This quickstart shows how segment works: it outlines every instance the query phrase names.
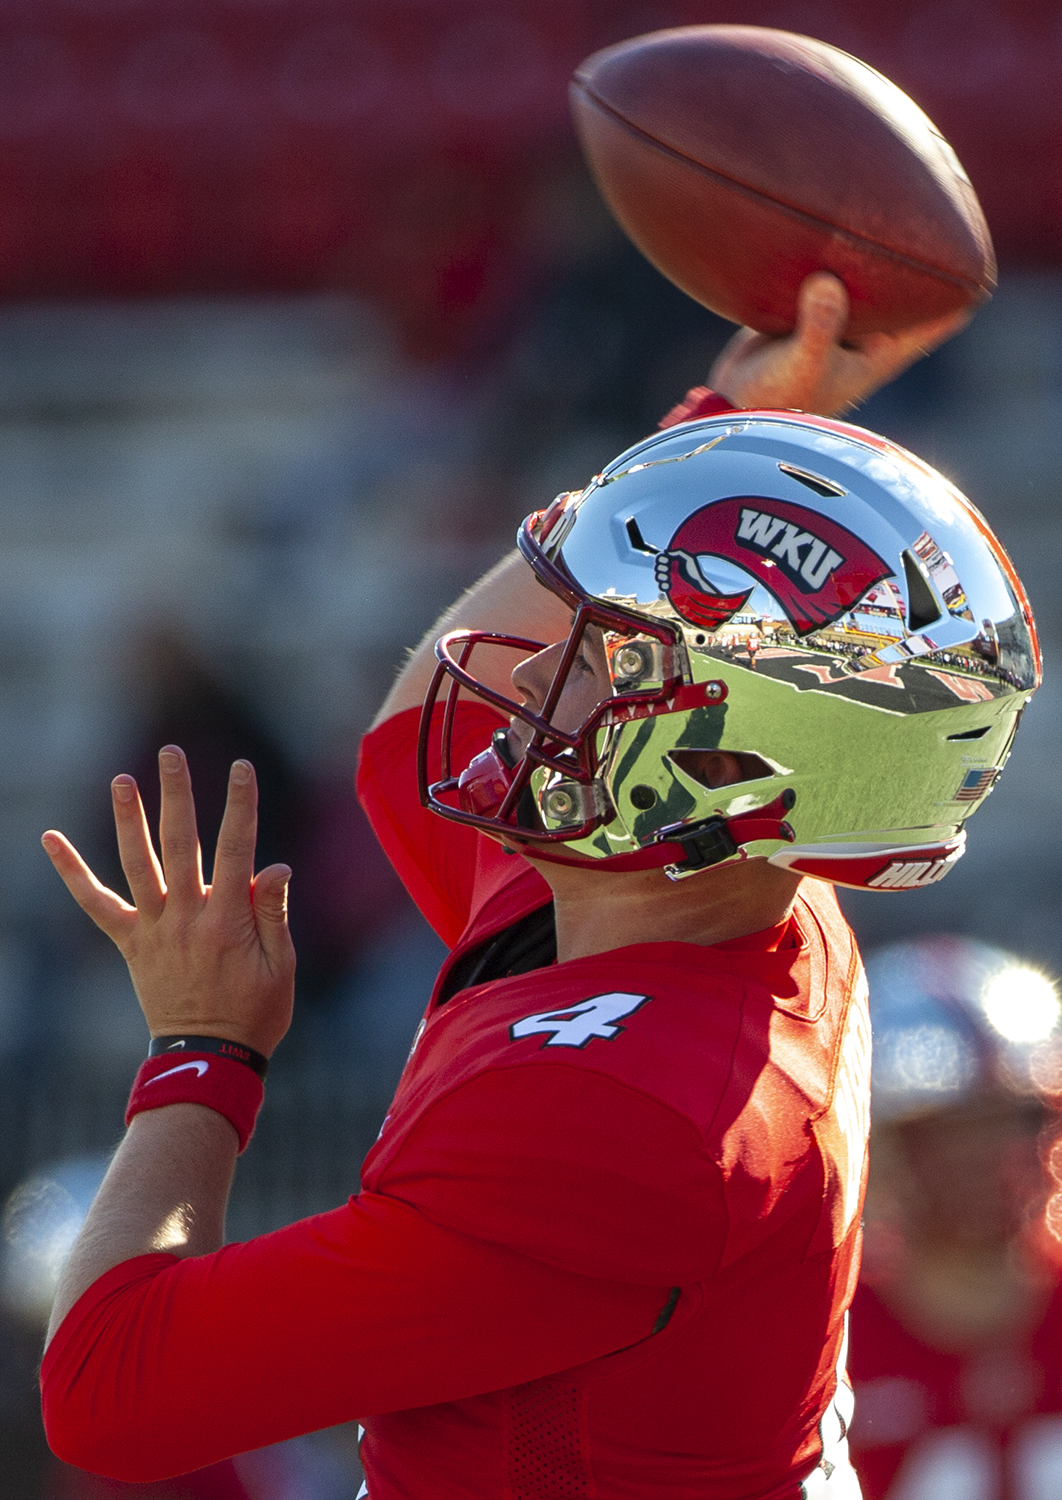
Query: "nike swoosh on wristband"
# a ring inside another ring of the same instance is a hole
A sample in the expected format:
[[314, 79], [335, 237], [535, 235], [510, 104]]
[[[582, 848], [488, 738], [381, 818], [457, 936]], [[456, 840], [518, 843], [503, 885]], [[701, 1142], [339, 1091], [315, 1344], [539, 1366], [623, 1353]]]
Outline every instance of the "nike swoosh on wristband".
[[145, 1086], [186, 1070], [194, 1069], [199, 1077], [206, 1073], [210, 1066], [208, 1062], [197, 1060], [187, 1062], [179, 1065], [162, 1073], [147, 1081]]

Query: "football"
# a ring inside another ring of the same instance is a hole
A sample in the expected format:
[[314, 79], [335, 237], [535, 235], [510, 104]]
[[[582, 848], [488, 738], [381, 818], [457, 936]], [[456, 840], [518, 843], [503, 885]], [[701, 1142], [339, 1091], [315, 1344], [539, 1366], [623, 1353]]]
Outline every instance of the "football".
[[597, 186], [625, 232], [656, 267], [693, 298], [726, 318], [775, 335], [794, 326], [797, 289], [810, 272], [827, 269], [843, 279], [851, 299], [849, 335], [898, 330], [982, 302], [995, 287], [996, 269], [990, 234], [974, 191], [951, 146], [904, 91], [863, 62], [823, 42], [782, 31], [750, 26], [706, 25], [659, 31], [594, 53], [575, 73], [570, 93], [577, 132]]

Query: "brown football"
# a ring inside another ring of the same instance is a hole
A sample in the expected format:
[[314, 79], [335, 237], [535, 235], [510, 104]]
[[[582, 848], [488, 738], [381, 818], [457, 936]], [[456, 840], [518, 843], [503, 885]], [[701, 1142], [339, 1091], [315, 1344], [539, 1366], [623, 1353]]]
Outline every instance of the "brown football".
[[807, 274], [825, 268], [842, 278], [851, 296], [850, 334], [898, 330], [983, 301], [995, 287], [996, 267], [991, 238], [976, 195], [954, 152], [923, 112], [896, 85], [859, 60], [818, 40], [768, 28], [718, 25], [680, 28], [645, 35], [598, 52], [580, 66], [571, 85], [572, 108], [583, 149], [603, 197], [628, 235], [654, 265], [689, 295], [726, 318], [771, 333], [787, 333], [794, 325], [797, 288]]

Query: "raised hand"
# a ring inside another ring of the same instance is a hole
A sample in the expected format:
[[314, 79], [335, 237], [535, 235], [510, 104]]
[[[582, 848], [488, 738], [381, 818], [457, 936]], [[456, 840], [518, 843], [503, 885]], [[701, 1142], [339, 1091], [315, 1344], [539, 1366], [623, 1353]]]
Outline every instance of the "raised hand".
[[963, 328], [972, 314], [964, 311], [893, 334], [875, 333], [841, 344], [850, 304], [843, 282], [828, 272], [810, 275], [801, 286], [795, 331], [786, 337], [769, 337], [747, 328], [739, 330], [718, 355], [709, 377], [709, 385], [739, 408], [787, 408], [829, 416], [840, 415], [900, 374], [903, 370]]
[[204, 886], [190, 777], [183, 751], [171, 745], [160, 751], [161, 810], [160, 831], [161, 865], [155, 853], [134, 778], [120, 774], [111, 784], [120, 858], [135, 905], [101, 884], [69, 841], [55, 830], [43, 834], [43, 846], [76, 901], [116, 945], [126, 960], [151, 1036], [187, 1033], [228, 1038], [269, 1056], [288, 1029], [292, 1012], [295, 956], [287, 925], [286, 897], [290, 868], [275, 864], [254, 875], [257, 791], [253, 766], [241, 759], [232, 766], [211, 886]]

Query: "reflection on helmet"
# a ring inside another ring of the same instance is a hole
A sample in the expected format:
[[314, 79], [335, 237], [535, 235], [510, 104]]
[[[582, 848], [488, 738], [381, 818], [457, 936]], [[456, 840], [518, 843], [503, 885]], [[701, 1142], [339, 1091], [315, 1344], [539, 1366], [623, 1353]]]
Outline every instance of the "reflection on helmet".
[[1012, 1094], [1018, 1097], [1053, 1097], [1062, 1092], [1062, 1010], [1054, 983], [1038, 969], [1006, 951], [959, 937], [937, 936], [887, 946], [871, 953], [866, 961], [873, 1032], [872, 1107], [874, 1123], [880, 1125], [967, 1103], [980, 1096]]
[[[981, 516], [942, 476], [896, 445], [847, 424], [780, 413], [755, 413], [688, 423], [646, 441], [618, 458], [581, 493], [564, 495], [522, 527], [519, 546], [541, 580], [571, 606], [576, 616], [549, 695], [539, 714], [485, 688], [475, 668], [484, 650], [528, 654], [538, 643], [466, 632], [444, 637], [422, 724], [420, 787], [426, 804], [455, 820], [520, 837], [532, 856], [623, 869], [664, 866], [674, 878], [748, 853], [839, 884], [879, 890], [912, 889], [939, 880], [962, 853], [965, 820], [987, 796], [1006, 761], [1022, 710], [1041, 677], [1035, 628], [1020, 580]], [[449, 744], [460, 685], [531, 728], [530, 742], [514, 765], [503, 734], [467, 768], [449, 764]], [[591, 626], [603, 631], [613, 692], [577, 730], [564, 732], [551, 719], [585, 632]], [[740, 784], [713, 789], [698, 779], [683, 751], [736, 753], [751, 770]], [[427, 770], [433, 737], [441, 734], [442, 774], [432, 782]], [[445, 683], [448, 709], [432, 714]]]

